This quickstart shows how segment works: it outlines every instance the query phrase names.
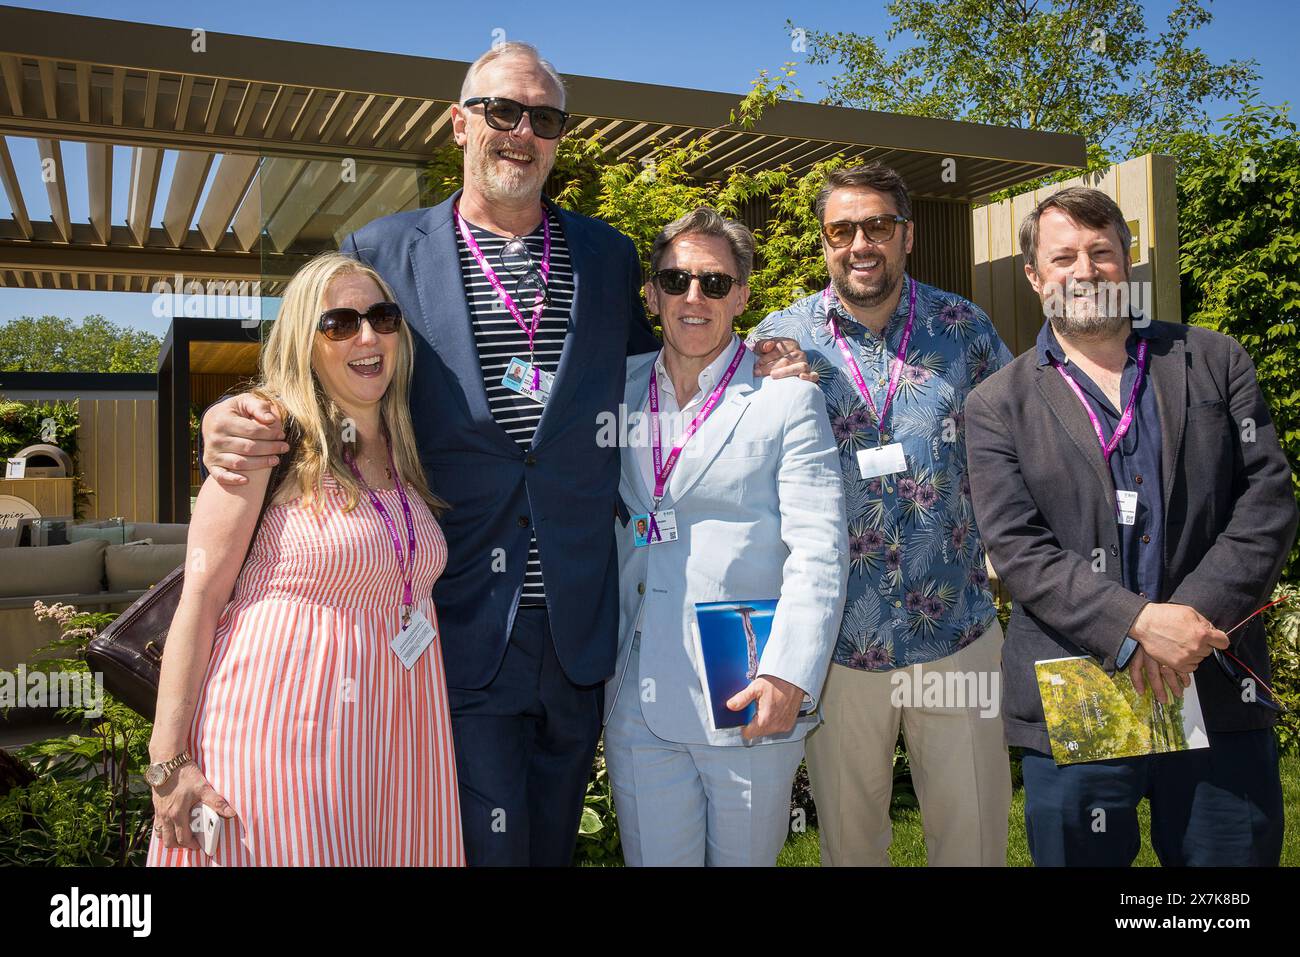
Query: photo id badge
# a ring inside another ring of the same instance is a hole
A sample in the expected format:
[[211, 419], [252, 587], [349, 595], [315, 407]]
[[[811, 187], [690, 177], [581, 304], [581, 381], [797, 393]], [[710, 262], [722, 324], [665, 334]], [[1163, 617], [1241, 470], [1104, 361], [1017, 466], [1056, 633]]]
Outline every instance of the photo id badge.
[[906, 471], [907, 465], [901, 442], [893, 442], [880, 447], [869, 447], [856, 452], [861, 478], [869, 479]]
[[[678, 537], [674, 509], [663, 511], [633, 515], [630, 523], [634, 534], [634, 546], [639, 547], [676, 541]], [[655, 525], [653, 532], [650, 526], [650, 519], [653, 514]]]
[[532, 386], [533, 369], [532, 364], [520, 358], [516, 357], [511, 359], [506, 371], [501, 381], [504, 386], [543, 405], [549, 396], [555, 377], [553, 373], [540, 369], [539, 388], [534, 390]]
[[1117, 490], [1118, 520], [1120, 525], [1134, 525], [1136, 521], [1136, 515], [1138, 499], [1137, 491]]
[[412, 668], [437, 635], [436, 629], [417, 608], [412, 613], [409, 624], [396, 635], [389, 644], [391, 648], [408, 671]]

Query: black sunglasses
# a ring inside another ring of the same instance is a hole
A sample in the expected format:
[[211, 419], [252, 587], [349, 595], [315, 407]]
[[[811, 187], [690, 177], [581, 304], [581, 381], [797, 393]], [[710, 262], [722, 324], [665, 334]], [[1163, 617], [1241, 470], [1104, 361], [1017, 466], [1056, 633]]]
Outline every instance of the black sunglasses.
[[529, 114], [531, 128], [536, 136], [543, 139], [555, 139], [561, 136], [569, 118], [569, 114], [557, 108], [545, 106], [526, 106], [516, 101], [502, 97], [473, 97], [464, 102], [466, 108], [481, 104], [484, 109], [484, 117], [489, 127], [501, 131], [511, 131], [517, 127], [525, 113]]
[[546, 306], [550, 306], [549, 292], [545, 278], [533, 258], [524, 239], [520, 237], [515, 237], [504, 245], [498, 255], [498, 259], [503, 269], [508, 273], [516, 277], [514, 297], [517, 301], [534, 304], [540, 301]]
[[698, 279], [701, 290], [706, 297], [713, 299], [723, 299], [738, 280], [724, 273], [711, 272], [696, 274], [680, 269], [664, 269], [656, 272], [652, 276], [661, 291], [668, 295], [675, 296], [686, 294], [690, 287], [692, 279]]
[[898, 215], [879, 215], [860, 221], [837, 221], [826, 223], [822, 226], [821, 231], [827, 242], [833, 248], [842, 248], [852, 244], [860, 228], [867, 240], [873, 243], [884, 243], [893, 238], [898, 224], [909, 222], [909, 218]]
[[317, 329], [332, 341], [345, 341], [358, 334], [363, 319], [369, 322], [373, 330], [379, 334], [392, 334], [400, 328], [403, 319], [400, 307], [394, 302], [378, 302], [371, 305], [363, 314], [352, 308], [342, 307], [329, 309], [321, 314]]

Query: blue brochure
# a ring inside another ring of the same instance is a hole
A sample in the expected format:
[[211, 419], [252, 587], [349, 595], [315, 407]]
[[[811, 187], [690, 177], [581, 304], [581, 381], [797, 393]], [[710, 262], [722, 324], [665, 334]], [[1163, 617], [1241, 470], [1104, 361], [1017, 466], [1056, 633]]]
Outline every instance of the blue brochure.
[[725, 705], [729, 699], [746, 688], [757, 674], [762, 655], [769, 636], [777, 603], [776, 599], [709, 602], [695, 604], [698, 657], [703, 670], [704, 690], [710, 702], [710, 718], [714, 730], [742, 727], [752, 721], [757, 706], [752, 702], [740, 711], [732, 711]]

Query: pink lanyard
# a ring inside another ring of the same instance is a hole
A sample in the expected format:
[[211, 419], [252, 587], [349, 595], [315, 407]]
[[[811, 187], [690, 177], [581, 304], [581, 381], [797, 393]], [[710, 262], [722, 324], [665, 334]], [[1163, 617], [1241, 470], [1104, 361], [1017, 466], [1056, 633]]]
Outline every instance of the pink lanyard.
[[655, 477], [654, 494], [654, 508], [651, 515], [651, 529], [655, 529], [653, 511], [657, 509], [665, 493], [666, 485], [682, 451], [691, 438], [713, 411], [738, 368], [745, 351], [744, 342], [737, 344], [736, 351], [724, 374], [697, 414], [690, 422], [681, 439], [672, 448], [665, 461], [662, 455], [659, 421], [658, 381], [656, 368], [658, 357], [652, 366], [649, 390], [649, 402], [651, 413], [652, 445], [652, 457]]
[[367, 483], [357, 467], [351, 454], [345, 455], [345, 461], [366, 492], [373, 506], [381, 517], [389, 533], [395, 550], [399, 571], [403, 580], [403, 627], [409, 624], [411, 607], [413, 603], [412, 574], [416, 549], [416, 542], [411, 509], [389, 445], [388, 455], [398, 493], [404, 512], [408, 535], [408, 559], [404, 562], [400, 540], [396, 526], [388, 511]]
[[1124, 437], [1132, 424], [1138, 393], [1143, 380], [1147, 354], [1147, 340], [1141, 339], [1138, 344], [1137, 355], [1137, 372], [1128, 403], [1113, 433], [1109, 443], [1105, 441], [1100, 421], [1081, 388], [1055, 357], [1049, 357], [1053, 366], [1065, 380], [1081, 403], [1088, 416], [1102, 449], [1104, 459], [1109, 465], [1109, 459]]
[[826, 304], [827, 322], [852, 376], [858, 391], [876, 417], [877, 436], [879, 445], [886, 415], [897, 391], [913, 326], [915, 310], [916, 286], [914, 281], [909, 281], [909, 315], [900, 342], [896, 359], [891, 364], [891, 375], [883, 406], [878, 410], [855, 358], [837, 324], [830, 314], [830, 310], [838, 303], [832, 287], [828, 285], [823, 292], [823, 300]]
[[[517, 325], [528, 337], [530, 362], [533, 374], [532, 389], [540, 388], [540, 374], [534, 358], [534, 339], [545, 305], [543, 293], [539, 290], [535, 301], [531, 323], [526, 323], [521, 310], [513, 297], [509, 294], [482, 252], [459, 209], [458, 202], [454, 210], [458, 229], [481, 270], [514, 319]], [[549, 279], [551, 245], [551, 237], [548, 212], [543, 205], [542, 212], [543, 238], [543, 256], [540, 270], [544, 283]]]

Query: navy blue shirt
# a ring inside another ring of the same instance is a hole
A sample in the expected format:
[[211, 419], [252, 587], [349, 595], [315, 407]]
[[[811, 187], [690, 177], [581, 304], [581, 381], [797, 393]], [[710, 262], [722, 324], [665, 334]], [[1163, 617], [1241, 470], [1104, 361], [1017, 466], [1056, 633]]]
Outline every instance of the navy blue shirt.
[[[1118, 524], [1122, 582], [1125, 588], [1154, 602], [1164, 601], [1164, 519], [1161, 468], [1162, 433], [1156, 396], [1150, 382], [1150, 356], [1148, 352], [1147, 372], [1139, 389], [1133, 419], [1127, 432], [1109, 459], [1109, 467], [1115, 490], [1137, 492], [1136, 520], [1132, 525]], [[1070, 363], [1062, 350], [1049, 321], [1044, 323], [1037, 340], [1038, 364], [1044, 366], [1054, 357], [1081, 388], [1101, 424], [1103, 437], [1109, 444], [1124, 410], [1116, 409], [1103, 391], [1076, 364]], [[1120, 394], [1122, 401], [1127, 405], [1137, 374], [1137, 339], [1147, 337], [1148, 329], [1134, 327], [1126, 345], [1128, 359], [1121, 375]], [[1124, 668], [1136, 647], [1135, 640], [1127, 637], [1117, 658], [1117, 666]], [[1093, 454], [1103, 454], [1098, 442]]]

